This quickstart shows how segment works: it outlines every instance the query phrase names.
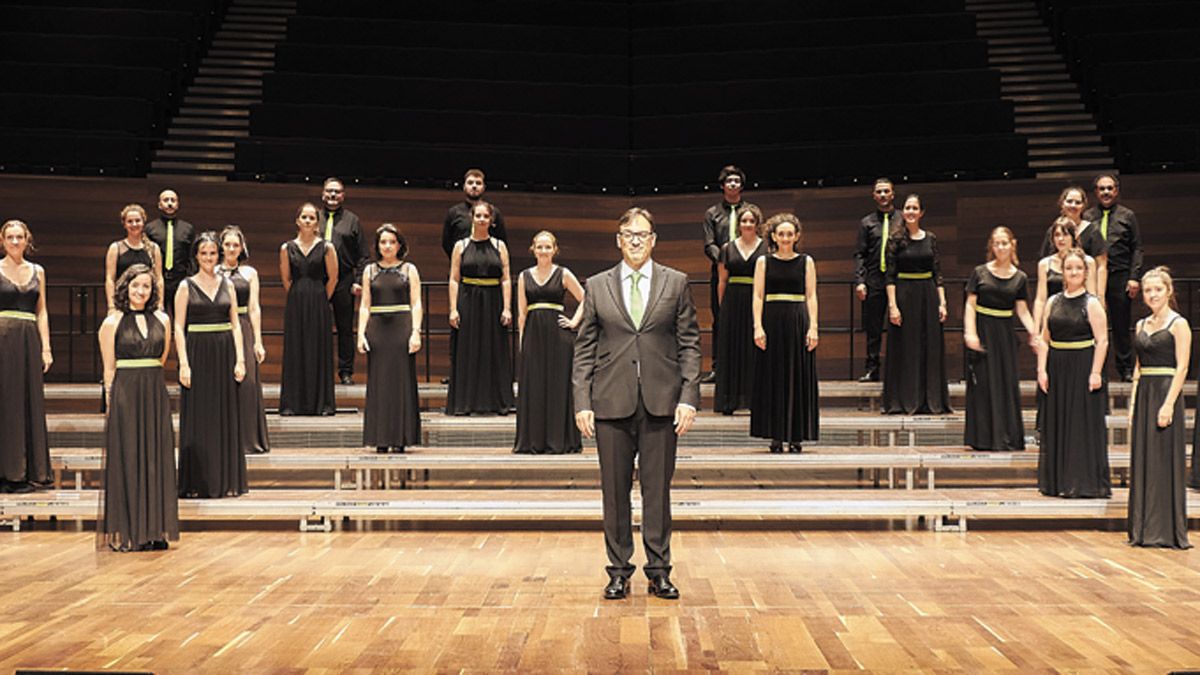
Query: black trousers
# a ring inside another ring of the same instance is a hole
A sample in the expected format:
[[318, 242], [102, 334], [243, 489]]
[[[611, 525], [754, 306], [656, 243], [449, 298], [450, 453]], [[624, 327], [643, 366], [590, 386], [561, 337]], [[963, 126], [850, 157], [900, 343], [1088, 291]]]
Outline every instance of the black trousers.
[[887, 296], [885, 287], [873, 288], [868, 285], [866, 299], [861, 302], [863, 327], [866, 335], [866, 354], [865, 367], [866, 371], [880, 371], [880, 354], [887, 310]]
[[1132, 300], [1127, 293], [1128, 271], [1110, 272], [1105, 291], [1107, 311], [1111, 328], [1111, 341], [1114, 364], [1118, 375], [1132, 374], [1134, 367], [1134, 356], [1131, 344], [1131, 316]]
[[718, 331], [719, 321], [719, 297], [718, 292], [719, 280], [717, 266], [713, 265], [711, 270], [710, 285], [710, 305], [712, 317], [711, 346], [712, 370], [716, 371], [717, 363], [716, 365], [719, 339]]
[[643, 568], [648, 578], [671, 573], [670, 541], [672, 526], [670, 499], [670, 486], [675, 467], [677, 437], [674, 431], [673, 417], [650, 416], [646, 411], [640, 393], [635, 415], [624, 419], [596, 421], [597, 444], [601, 473], [605, 543], [609, 564], [606, 568], [609, 575], [627, 578], [637, 569], [630, 563], [634, 550], [632, 535], [631, 493], [633, 479], [634, 459], [638, 456], [639, 478], [643, 506], [642, 537], [647, 561]]
[[354, 371], [355, 348], [354, 323], [355, 316], [354, 299], [351, 289], [351, 284], [342, 285], [338, 284], [330, 300], [337, 336], [338, 375], [352, 375]]

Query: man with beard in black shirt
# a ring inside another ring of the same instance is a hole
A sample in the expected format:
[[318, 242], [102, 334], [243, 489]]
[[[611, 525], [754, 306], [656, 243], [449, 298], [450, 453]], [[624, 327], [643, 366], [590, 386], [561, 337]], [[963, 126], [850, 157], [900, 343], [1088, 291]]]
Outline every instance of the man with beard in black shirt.
[[[455, 204], [448, 209], [444, 222], [442, 236], [442, 247], [448, 258], [450, 257], [456, 242], [470, 236], [472, 231], [472, 207], [481, 200], [486, 189], [485, 177], [483, 171], [473, 167], [465, 173], [463, 184], [464, 200]], [[498, 207], [493, 204], [494, 215], [493, 222], [489, 230], [489, 235], [507, 243], [507, 236], [503, 217]]]
[[1108, 272], [1106, 288], [1096, 290], [1104, 293], [1111, 327], [1114, 362], [1118, 376], [1125, 381], [1131, 381], [1134, 368], [1134, 356], [1131, 346], [1131, 307], [1140, 290], [1143, 256], [1139, 225], [1134, 211], [1118, 203], [1120, 191], [1117, 175], [1105, 173], [1096, 177], [1093, 183], [1098, 204], [1083, 212], [1082, 217], [1092, 223], [1108, 246]]
[[370, 250], [357, 215], [342, 206], [345, 196], [345, 185], [339, 178], [331, 177], [324, 180], [322, 196], [323, 207], [319, 214], [319, 230], [322, 238], [334, 245], [338, 263], [338, 281], [330, 301], [332, 307], [337, 334], [338, 374], [341, 384], [352, 385], [356, 343], [353, 329], [355, 316], [354, 297], [361, 294], [361, 279], [363, 270], [370, 257]]
[[866, 368], [860, 382], [879, 381], [880, 353], [887, 303], [885, 278], [886, 268], [886, 247], [890, 232], [904, 225], [896, 216], [894, 205], [894, 185], [890, 179], [882, 177], [875, 181], [873, 191], [876, 209], [861, 219], [854, 253], [856, 294], [861, 302], [864, 331], [866, 335]]

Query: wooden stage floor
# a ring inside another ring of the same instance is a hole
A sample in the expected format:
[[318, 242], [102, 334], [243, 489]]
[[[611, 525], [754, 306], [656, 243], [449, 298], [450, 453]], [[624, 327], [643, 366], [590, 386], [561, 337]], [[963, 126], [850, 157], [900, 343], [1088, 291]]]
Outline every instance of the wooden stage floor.
[[756, 670], [998, 672], [1157, 672], [1200, 667], [1200, 552], [1130, 549], [1119, 531], [1061, 529], [978, 530], [960, 535], [837, 523], [829, 529], [677, 530], [674, 542], [678, 603], [649, 598], [639, 576], [627, 601], [601, 601], [603, 546], [599, 531], [571, 529], [424, 530], [379, 523], [328, 534], [297, 534], [293, 529], [189, 524], [180, 543], [167, 552], [123, 555], [95, 551], [95, 536], [70, 525], [6, 534], [0, 562], [0, 672], [23, 667], [154, 671], [158, 673], [457, 671], [462, 672]]

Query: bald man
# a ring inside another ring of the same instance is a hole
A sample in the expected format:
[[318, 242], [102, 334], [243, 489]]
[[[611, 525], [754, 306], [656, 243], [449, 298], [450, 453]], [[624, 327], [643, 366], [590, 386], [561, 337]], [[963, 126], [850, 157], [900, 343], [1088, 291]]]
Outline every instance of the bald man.
[[195, 235], [195, 229], [192, 224], [177, 217], [180, 206], [180, 199], [176, 191], [167, 188], [159, 194], [158, 205], [159, 217], [145, 225], [145, 234], [157, 244], [164, 257], [163, 267], [164, 279], [164, 307], [173, 314], [175, 293], [179, 285], [190, 273], [191, 251]]

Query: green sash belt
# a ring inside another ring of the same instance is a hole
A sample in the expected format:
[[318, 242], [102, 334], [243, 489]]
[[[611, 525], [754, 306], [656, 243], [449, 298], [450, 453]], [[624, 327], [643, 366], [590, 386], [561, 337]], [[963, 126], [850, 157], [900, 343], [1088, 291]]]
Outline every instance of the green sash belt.
[[727, 281], [731, 284], [743, 284], [752, 285], [754, 280], [753, 281], [753, 277], [745, 276], [730, 276]]
[[930, 279], [934, 276], [930, 270], [925, 272], [901, 272], [897, 273], [897, 278], [904, 280], [919, 280]]
[[405, 312], [411, 311], [411, 306], [407, 304], [401, 304], [399, 305], [372, 305], [369, 310], [371, 314], [381, 314]]
[[1086, 349], [1094, 346], [1095, 342], [1094, 339], [1085, 339], [1087, 340], [1071, 341], [1057, 341], [1051, 340], [1050, 345], [1053, 349], [1068, 350], [1075, 350]]
[[37, 321], [37, 316], [33, 313], [16, 310], [5, 310], [0, 312], [0, 318], [8, 318], [29, 321]]
[[134, 359], [118, 359], [116, 362], [116, 368], [121, 369], [144, 368], [156, 368], [162, 365], [159, 359], [155, 358], [138, 358]]
[[534, 303], [527, 306], [527, 311], [539, 310], [540, 309], [546, 309], [561, 312], [564, 310], [564, 306], [561, 304], [541, 302], [543, 303]]
[[462, 283], [470, 285], [483, 286], [496, 286], [500, 285], [500, 279], [496, 278], [486, 278], [464, 277], [462, 279]]
[[1011, 318], [1014, 312], [1010, 309], [1008, 310], [996, 309], [978, 305], [975, 308], [978, 313], [988, 316], [1002, 318]]
[[187, 326], [187, 333], [195, 332], [199, 333], [232, 331], [232, 324], [228, 322], [224, 323], [208, 324], [191, 324]]
[[768, 302], [805, 302], [807, 297], [803, 294], [779, 293], [773, 293], [765, 295], [765, 300]]

